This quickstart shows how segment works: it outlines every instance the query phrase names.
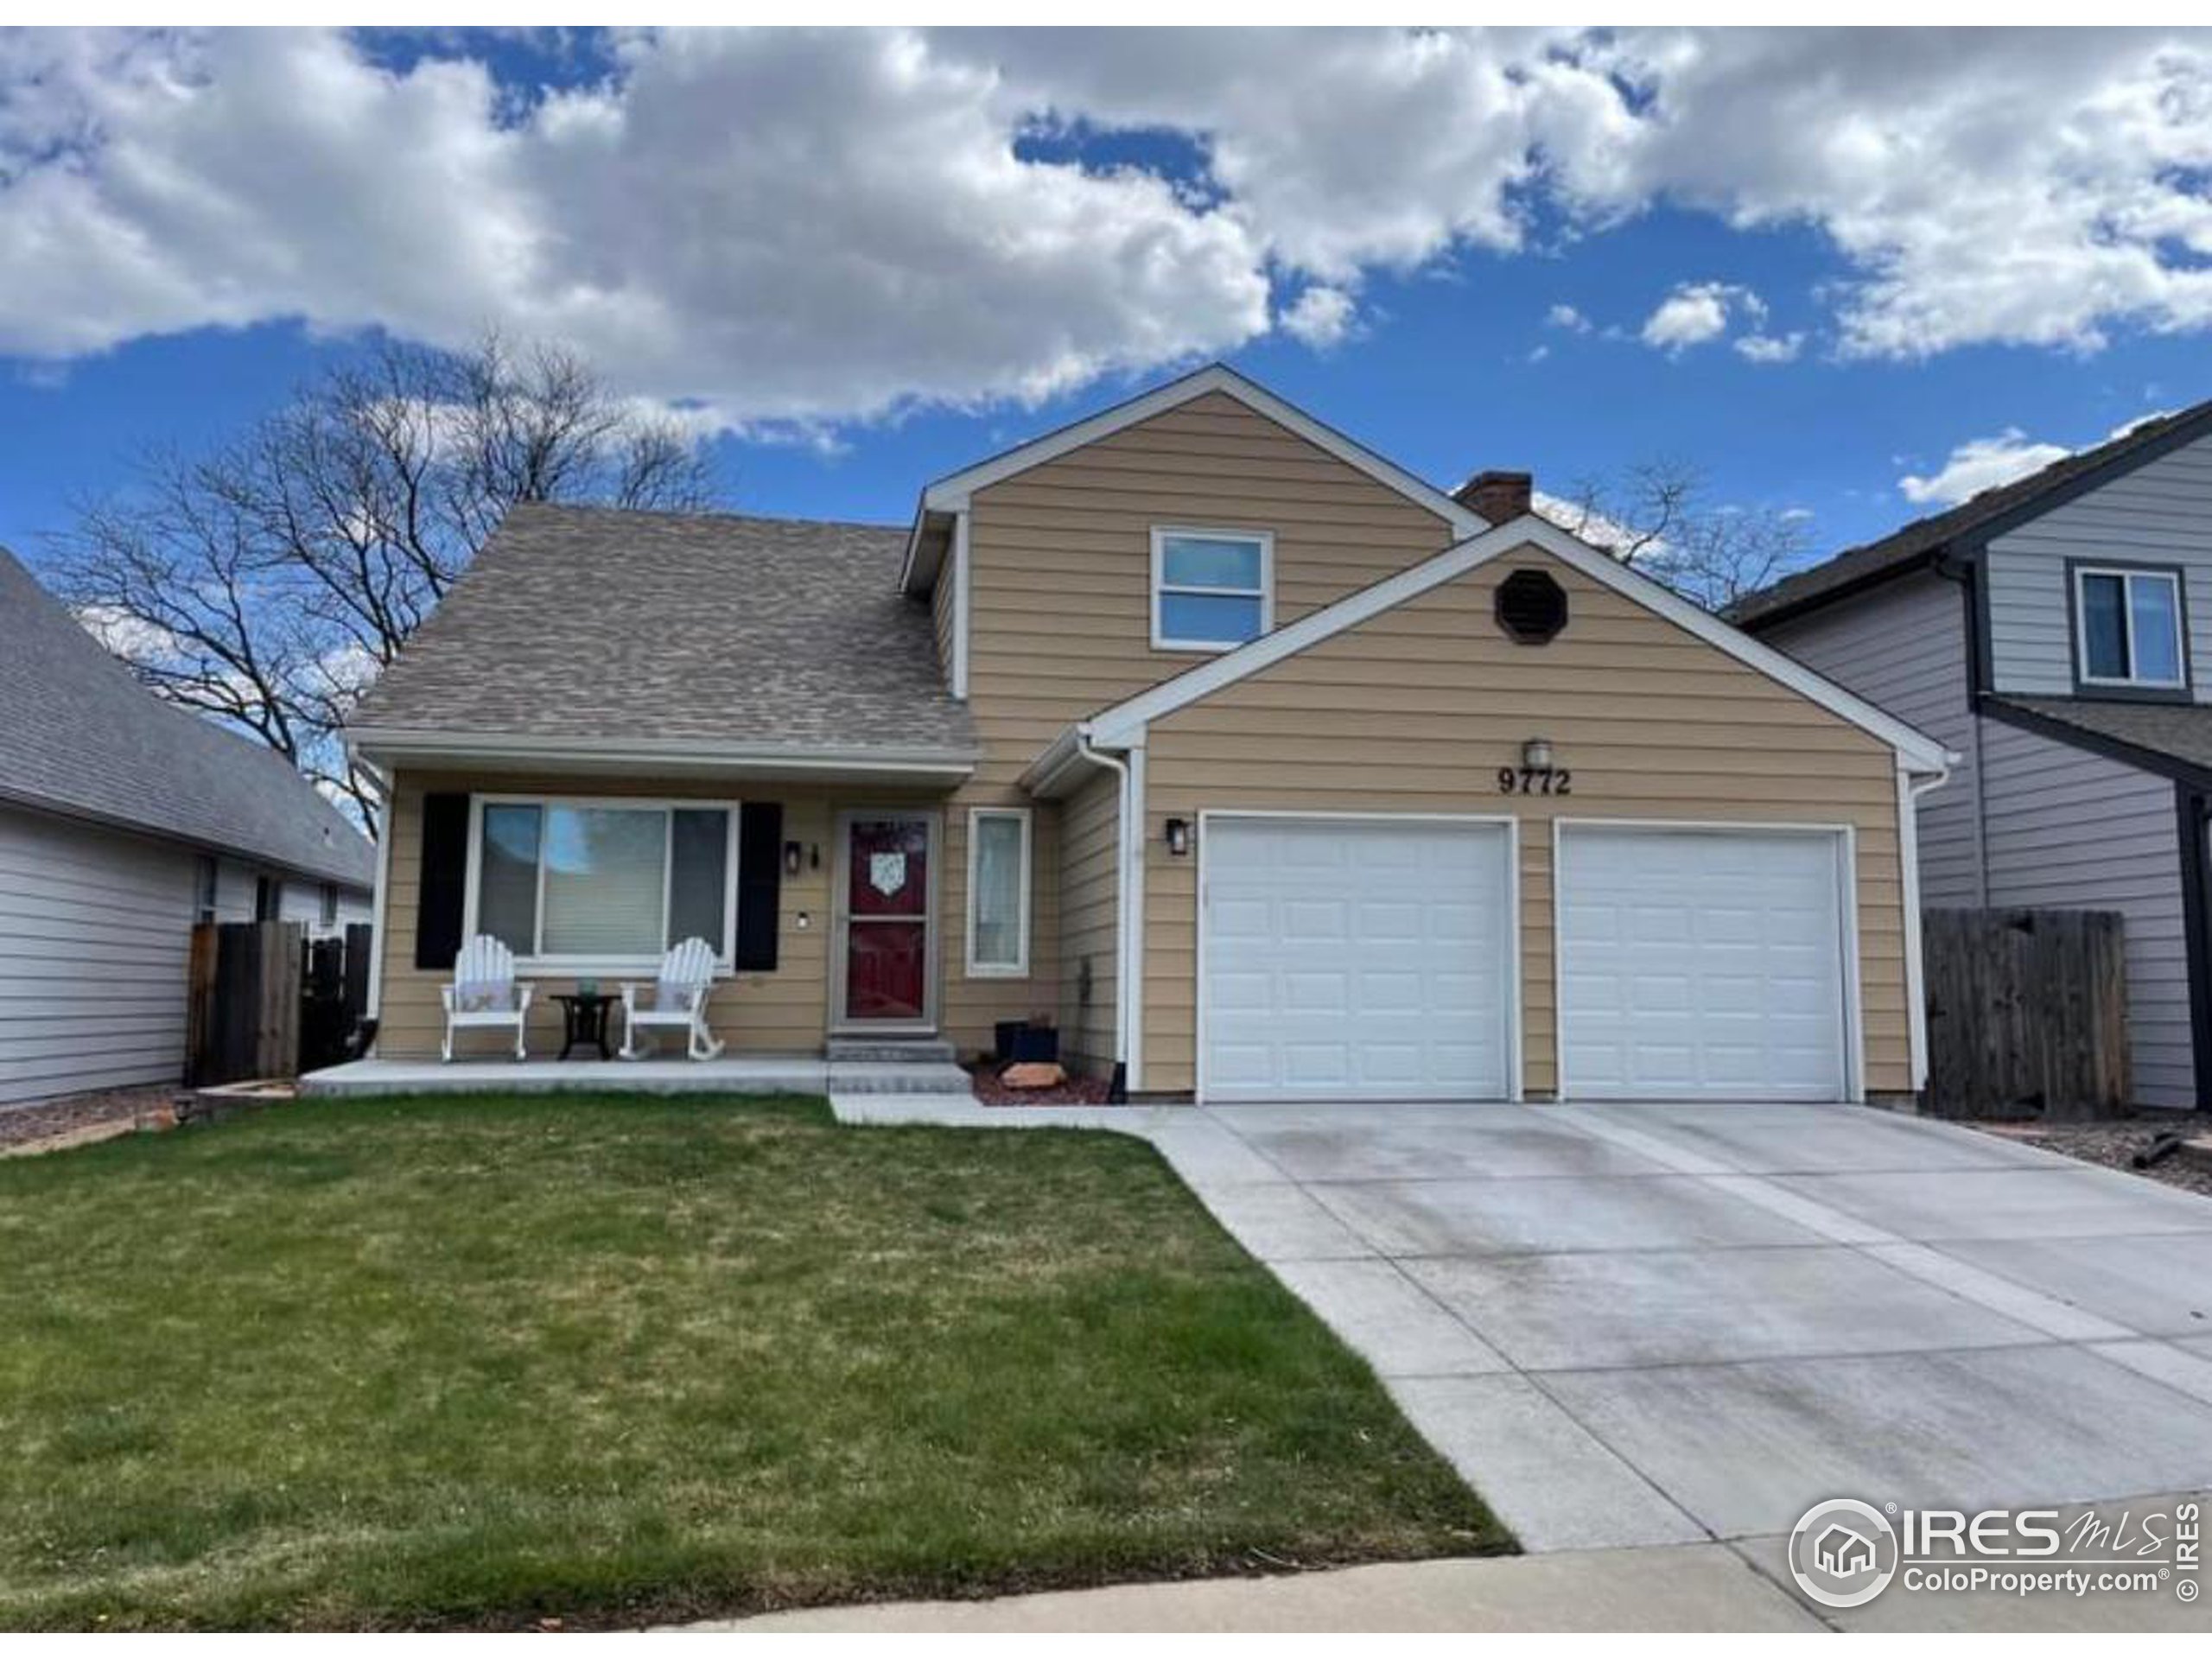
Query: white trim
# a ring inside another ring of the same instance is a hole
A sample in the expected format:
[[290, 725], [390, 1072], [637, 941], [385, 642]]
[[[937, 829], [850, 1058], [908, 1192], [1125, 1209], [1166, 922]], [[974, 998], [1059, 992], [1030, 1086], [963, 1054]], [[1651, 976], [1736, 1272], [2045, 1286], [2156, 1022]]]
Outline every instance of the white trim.
[[1691, 831], [1718, 834], [1821, 836], [1835, 842], [1840, 967], [1843, 994], [1839, 1021], [1845, 1099], [1854, 1103], [1865, 1100], [1864, 1027], [1859, 946], [1859, 917], [1857, 899], [1857, 828], [1852, 823], [1780, 820], [1726, 821], [1656, 817], [1555, 817], [1552, 821], [1552, 935], [1554, 1097], [1560, 1103], [1573, 1103], [1567, 1066], [1567, 1003], [1564, 993], [1564, 951], [1560, 941], [1565, 831], [1571, 829]]
[[[2081, 564], [2072, 568], [2075, 673], [2082, 685], [2149, 690], [2180, 690], [2187, 689], [2189, 662], [2186, 614], [2181, 572], [2174, 569], [2139, 566]], [[2094, 575], [2118, 579], [2122, 586], [2122, 613], [2129, 672], [2124, 677], [2097, 676], [2088, 671], [2083, 579]], [[2163, 582], [2171, 592], [2177, 673], [2172, 679], [2153, 679], [2136, 674], [2137, 636], [2131, 585], [2138, 580]]]
[[1518, 1104], [1524, 1097], [1524, 1029], [1526, 1014], [1522, 956], [1521, 821], [1516, 815], [1222, 808], [1198, 810], [1195, 881], [1195, 995], [1193, 1003], [1193, 1096], [1198, 1105], [1209, 1103], [1205, 1067], [1207, 1006], [1207, 917], [1205, 860], [1211, 836], [1208, 824], [1220, 819], [1363, 823], [1395, 826], [1424, 823], [1505, 829], [1506, 899], [1504, 1002], [1507, 1100]]
[[1144, 1003], [1148, 955], [1146, 925], [1149, 868], [1147, 783], [1147, 757], [1144, 732], [1139, 731], [1128, 750], [1129, 830], [1123, 853], [1131, 864], [1130, 876], [1125, 884], [1128, 897], [1128, 928], [1133, 947], [1122, 966], [1123, 982], [1122, 995], [1127, 998], [1126, 1049], [1127, 1087], [1134, 1094], [1142, 1088], [1144, 1054]]
[[970, 531], [971, 513], [963, 508], [957, 516], [953, 531], [952, 656], [950, 667], [950, 695], [957, 700], [966, 701], [969, 696], [971, 617]]
[[1540, 518], [1529, 514], [1485, 531], [1373, 585], [1109, 708], [1088, 722], [1092, 742], [1116, 747], [1126, 731], [1152, 722], [1518, 549], [1533, 545], [1884, 741], [1916, 772], [1945, 771], [1957, 758], [1934, 740]]
[[661, 948], [651, 953], [594, 955], [514, 953], [518, 976], [550, 977], [648, 972], [657, 969], [670, 947], [666, 940], [669, 906], [672, 901], [673, 812], [678, 810], [722, 811], [726, 816], [723, 949], [715, 956], [715, 976], [727, 978], [734, 973], [739, 871], [741, 802], [732, 799], [486, 792], [471, 794], [465, 867], [463, 938], [473, 938], [480, 933], [479, 911], [484, 810], [486, 805], [524, 805], [541, 808], [533, 945], [541, 941], [544, 917], [545, 813], [560, 807], [662, 811], [664, 815], [661, 887]]
[[[964, 974], [970, 979], [1017, 979], [1029, 976], [1032, 938], [1033, 862], [1033, 810], [1026, 807], [974, 806], [969, 809], [967, 823]], [[1016, 959], [1011, 963], [980, 963], [976, 957], [977, 905], [976, 874], [980, 848], [979, 824], [984, 818], [1014, 818], [1020, 825], [1020, 862], [1019, 908]]]
[[397, 780], [387, 775], [382, 785], [372, 913], [373, 925], [371, 956], [363, 1018], [372, 1020], [379, 1020], [384, 960], [391, 936], [388, 925], [391, 850]]
[[1474, 536], [1485, 528], [1485, 520], [1459, 502], [1223, 364], [1216, 363], [941, 479], [924, 489], [900, 580], [902, 588], [911, 588], [922, 521], [929, 513], [965, 510], [974, 493], [1209, 394], [1226, 395], [1445, 520], [1460, 537]]
[[1116, 820], [1114, 866], [1116, 886], [1116, 1008], [1115, 1059], [1124, 1067], [1125, 1088], [1130, 1077], [1128, 1070], [1130, 1007], [1128, 996], [1131, 950], [1128, 907], [1130, 886], [1128, 851], [1129, 838], [1130, 766], [1124, 760], [1091, 748], [1076, 728], [1069, 728], [1074, 734], [1073, 754], [1114, 774], [1116, 781]]
[[1903, 922], [1909, 1007], [1910, 1084], [1916, 1095], [1925, 1090], [1929, 1069], [1917, 823], [1917, 798], [1948, 782], [1948, 772], [1916, 779], [1901, 767], [1897, 768], [1898, 833], [1904, 909]]
[[[1161, 601], [1165, 594], [1244, 599], [1256, 597], [1260, 603], [1258, 637], [1272, 630], [1274, 608], [1274, 534], [1271, 530], [1179, 524], [1154, 524], [1150, 531], [1151, 561], [1148, 600], [1151, 648], [1157, 652], [1215, 654], [1232, 651], [1249, 642], [1246, 639], [1199, 640], [1166, 638], [1162, 629]], [[1260, 550], [1260, 574], [1257, 589], [1171, 586], [1165, 582], [1165, 543], [1174, 537], [1256, 543]]]
[[379, 760], [454, 760], [613, 763], [635, 769], [641, 760], [671, 766], [751, 771], [764, 775], [825, 772], [877, 776], [887, 782], [902, 774], [959, 780], [973, 773], [977, 757], [970, 753], [938, 749], [890, 747], [860, 750], [803, 750], [712, 744], [697, 739], [610, 738], [598, 741], [486, 732], [450, 733], [362, 726], [345, 733], [349, 752], [373, 752]]

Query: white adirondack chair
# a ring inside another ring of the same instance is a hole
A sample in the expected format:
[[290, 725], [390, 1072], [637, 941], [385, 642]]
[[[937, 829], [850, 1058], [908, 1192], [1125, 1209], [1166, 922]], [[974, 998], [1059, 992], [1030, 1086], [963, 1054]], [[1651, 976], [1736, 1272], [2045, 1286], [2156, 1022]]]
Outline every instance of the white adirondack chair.
[[504, 943], [487, 935], [470, 938], [455, 958], [454, 982], [442, 988], [446, 1024], [441, 1059], [452, 1061], [456, 1032], [471, 1028], [512, 1028], [516, 1060], [526, 1058], [525, 1032], [532, 988], [516, 980], [513, 953]]
[[655, 983], [626, 982], [621, 986], [626, 1027], [620, 1057], [635, 1061], [649, 1052], [639, 1041], [657, 1028], [684, 1031], [688, 1057], [695, 1060], [711, 1060], [722, 1052], [726, 1044], [714, 1038], [707, 1024], [707, 1006], [714, 974], [715, 951], [703, 939], [694, 937], [683, 941], [666, 952]]

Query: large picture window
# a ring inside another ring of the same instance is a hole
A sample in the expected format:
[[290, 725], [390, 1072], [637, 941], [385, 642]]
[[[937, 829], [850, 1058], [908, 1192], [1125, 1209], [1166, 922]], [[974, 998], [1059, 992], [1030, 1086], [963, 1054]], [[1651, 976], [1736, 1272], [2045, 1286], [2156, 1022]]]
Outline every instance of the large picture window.
[[1271, 626], [1272, 535], [1263, 531], [1156, 528], [1153, 533], [1153, 645], [1161, 649], [1217, 651], [1231, 649], [1258, 637]]
[[546, 967], [626, 970], [653, 967], [668, 947], [690, 937], [703, 938], [725, 965], [730, 961], [736, 887], [735, 806], [728, 804], [547, 799], [480, 797], [473, 849], [469, 931], [498, 937], [525, 963]]
[[1027, 809], [974, 809], [969, 816], [968, 970], [974, 976], [1020, 976], [1028, 972], [1031, 815]]
[[2182, 589], [2178, 572], [2156, 569], [2078, 568], [2075, 570], [2078, 676], [2083, 685], [2167, 690], [2180, 690], [2185, 683]]

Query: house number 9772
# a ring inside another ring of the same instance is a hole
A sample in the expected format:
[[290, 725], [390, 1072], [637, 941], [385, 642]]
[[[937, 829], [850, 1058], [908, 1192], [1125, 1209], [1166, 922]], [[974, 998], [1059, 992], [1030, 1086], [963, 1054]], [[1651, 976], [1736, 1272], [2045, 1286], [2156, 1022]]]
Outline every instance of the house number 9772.
[[1497, 768], [1497, 777], [1499, 793], [1505, 794], [1563, 796], [1571, 793], [1571, 770], [1564, 768], [1521, 766]]

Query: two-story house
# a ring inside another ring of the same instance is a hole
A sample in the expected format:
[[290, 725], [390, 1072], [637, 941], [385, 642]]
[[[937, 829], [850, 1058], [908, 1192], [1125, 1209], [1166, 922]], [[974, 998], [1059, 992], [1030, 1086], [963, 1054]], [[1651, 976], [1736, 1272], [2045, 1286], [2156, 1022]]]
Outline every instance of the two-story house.
[[379, 1055], [435, 1054], [442, 985], [463, 938], [491, 933], [539, 981], [640, 974], [676, 939], [704, 938], [720, 963], [711, 1021], [734, 1051], [810, 1051], [849, 1036], [989, 1048], [995, 1021], [1051, 1015], [1071, 1060], [1140, 1092], [1209, 1098], [1855, 1097], [1910, 1093], [1921, 1077], [1910, 792], [1943, 775], [1942, 746], [1529, 513], [1526, 475], [1484, 474], [1455, 496], [1433, 487], [1224, 367], [1212, 366], [928, 486], [904, 527], [518, 507], [362, 707], [349, 738], [391, 785], [380, 890]]
[[1735, 607], [1745, 629], [1938, 738], [1961, 756], [1950, 785], [1920, 804], [1923, 896], [1932, 906], [2099, 909], [2123, 915], [2133, 1094], [2145, 1104], [2194, 1107], [2212, 1096], [2212, 960], [2204, 899], [2207, 800], [2212, 798], [2212, 403], [2159, 419], [1785, 580]]

